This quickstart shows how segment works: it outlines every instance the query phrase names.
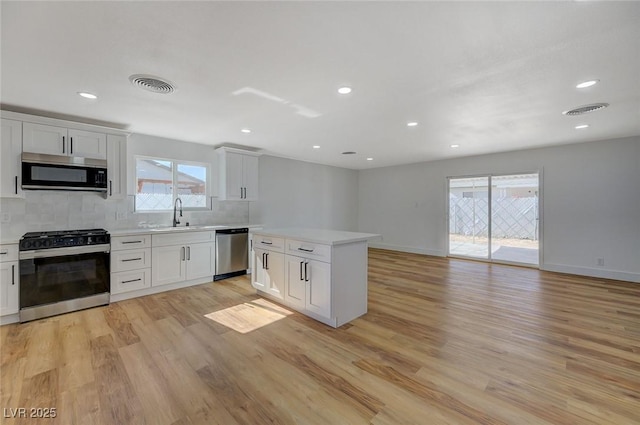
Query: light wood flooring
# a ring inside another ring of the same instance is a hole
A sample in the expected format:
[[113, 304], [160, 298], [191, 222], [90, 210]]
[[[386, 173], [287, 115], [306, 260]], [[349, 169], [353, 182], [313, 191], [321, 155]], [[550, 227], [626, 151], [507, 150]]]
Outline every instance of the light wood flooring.
[[[482, 424], [544, 425], [549, 424], [640, 424], [640, 284], [541, 272], [537, 270], [371, 249], [369, 269], [369, 314], [336, 330], [255, 296], [246, 276], [117, 303], [98, 308], [0, 328], [1, 356], [0, 423], [6, 424], [229, 425], [292, 424], [459, 425]], [[11, 411], [20, 408], [56, 408], [56, 419], [10, 419]]]

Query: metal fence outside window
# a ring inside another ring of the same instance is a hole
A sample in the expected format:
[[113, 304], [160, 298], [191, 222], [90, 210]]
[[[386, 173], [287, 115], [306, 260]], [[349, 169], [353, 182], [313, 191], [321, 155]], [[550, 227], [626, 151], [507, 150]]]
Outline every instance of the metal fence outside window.
[[[492, 238], [505, 238], [538, 240], [538, 197], [527, 197], [525, 198], [501, 198], [493, 200], [492, 209]], [[450, 234], [470, 235], [488, 237], [488, 218], [489, 200], [481, 198], [457, 198], [451, 197], [450, 202], [449, 220]]]

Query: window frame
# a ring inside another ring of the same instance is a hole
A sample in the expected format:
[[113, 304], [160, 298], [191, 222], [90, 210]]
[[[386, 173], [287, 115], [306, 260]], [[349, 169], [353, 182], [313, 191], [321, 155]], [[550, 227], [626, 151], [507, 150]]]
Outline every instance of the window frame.
[[172, 205], [175, 205], [176, 198], [180, 197], [176, 190], [178, 187], [178, 165], [197, 166], [205, 168], [205, 195], [206, 205], [203, 207], [195, 207], [183, 206], [183, 211], [210, 211], [212, 204], [210, 195], [211, 183], [211, 164], [207, 163], [187, 160], [183, 160], [172, 158], [143, 155], [134, 155], [134, 165], [133, 163], [134, 173], [134, 212], [139, 213], [162, 213], [173, 212], [173, 207], [166, 209], [139, 209], [137, 205], [138, 162], [140, 160], [166, 161], [172, 164], [171, 169], [172, 181], [171, 185]]

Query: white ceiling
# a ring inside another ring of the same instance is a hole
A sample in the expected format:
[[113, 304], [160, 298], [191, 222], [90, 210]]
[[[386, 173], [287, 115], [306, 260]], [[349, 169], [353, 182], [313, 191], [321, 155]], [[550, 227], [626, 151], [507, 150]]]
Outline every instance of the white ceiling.
[[[48, 112], [116, 124], [133, 132], [211, 145], [238, 144], [286, 157], [357, 169], [544, 146], [640, 135], [640, 2], [128, 2], [15, 2], [1, 1], [1, 102], [3, 109]], [[174, 82], [178, 91], [169, 95], [149, 93], [129, 84], [131, 74], [152, 74]], [[595, 102], [610, 102], [610, 108], [578, 117], [562, 116], [564, 110]], [[575, 84], [592, 78], [601, 79], [596, 86], [578, 91]], [[339, 95], [336, 90], [344, 84], [354, 87], [351, 95]], [[77, 96], [79, 90], [99, 95], [94, 102]], [[575, 130], [574, 126], [588, 122], [589, 129]], [[419, 121], [418, 127], [406, 127], [408, 121]], [[356, 151], [357, 155], [343, 156], [341, 151]], [[240, 133], [241, 128], [251, 128], [251, 134]]]

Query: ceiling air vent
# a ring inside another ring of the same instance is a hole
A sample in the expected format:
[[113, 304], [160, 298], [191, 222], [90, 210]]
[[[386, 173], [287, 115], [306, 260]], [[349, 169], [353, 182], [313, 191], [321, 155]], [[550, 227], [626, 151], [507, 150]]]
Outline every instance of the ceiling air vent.
[[580, 115], [606, 108], [610, 105], [607, 103], [596, 103], [582, 106], [563, 112], [564, 115], [573, 116]]
[[175, 87], [169, 82], [160, 78], [154, 76], [148, 75], [137, 74], [129, 77], [129, 79], [133, 85], [142, 89], [156, 93], [165, 94], [169, 94], [175, 91]]

